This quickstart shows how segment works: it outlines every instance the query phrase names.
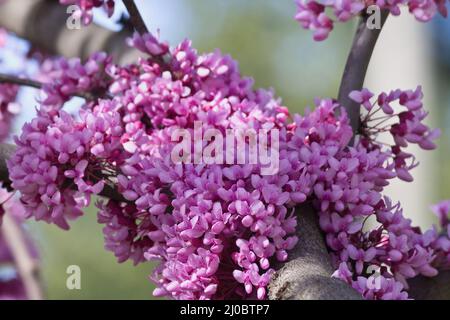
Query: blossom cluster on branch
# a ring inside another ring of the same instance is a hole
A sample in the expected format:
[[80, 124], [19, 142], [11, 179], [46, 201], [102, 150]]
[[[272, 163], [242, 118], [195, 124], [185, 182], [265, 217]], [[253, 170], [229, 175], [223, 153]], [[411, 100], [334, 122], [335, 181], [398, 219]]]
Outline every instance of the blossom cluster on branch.
[[[383, 189], [395, 176], [411, 182], [410, 170], [417, 165], [413, 156], [405, 151], [408, 144], [416, 144], [425, 149], [433, 149], [438, 132], [430, 129], [423, 122], [427, 113], [423, 110], [421, 90], [397, 90], [379, 95], [376, 101], [371, 101], [373, 94], [366, 90], [352, 92], [351, 98], [368, 109], [355, 144], [348, 146], [353, 133], [343, 107], [331, 99], [318, 99], [314, 110], [303, 116], [290, 114], [271, 90], [253, 89], [253, 80], [242, 76], [235, 61], [219, 52], [198, 54], [186, 40], [173, 49], [150, 34], [133, 37], [129, 43], [149, 56], [132, 65], [116, 66], [105, 54], [95, 54], [85, 64], [75, 59], [59, 60], [43, 88], [45, 96], [35, 119], [25, 125], [21, 135], [16, 138], [17, 150], [8, 163], [13, 187], [19, 191], [28, 216], [69, 229], [69, 221], [80, 216], [94, 194], [99, 194], [107, 184], [124, 198], [98, 201], [98, 220], [104, 227], [105, 247], [114, 253], [120, 263], [129, 259], [136, 263], [155, 260], [159, 262], [151, 277], [157, 285], [154, 295], [183, 299], [265, 298], [267, 286], [278, 262], [284, 262], [302, 234], [295, 234], [297, 220], [293, 209], [301, 203], [310, 202], [316, 207], [336, 269], [335, 276], [349, 283], [365, 297], [372, 299], [399, 299], [407, 297], [407, 279], [420, 275], [431, 276], [449, 265], [449, 236], [434, 229], [422, 233], [403, 217], [400, 207], [382, 194]], [[194, 129], [195, 122], [202, 122], [202, 130], [213, 129], [223, 133], [230, 129], [279, 130], [279, 172], [274, 175], [261, 175], [262, 163], [231, 164], [174, 163], [170, 155], [177, 142], [172, 140], [173, 132], [182, 128], [191, 134], [192, 146], [196, 143]], [[89, 98], [76, 116], [68, 113], [60, 108], [71, 95], [89, 93]], [[447, 209], [442, 205], [439, 210], [443, 229], [448, 229]], [[379, 143], [378, 134], [391, 134], [392, 144]], [[371, 270], [379, 273], [380, 286], [372, 286]], [[376, 227], [369, 229], [366, 223], [370, 217], [377, 221]], [[395, 102], [404, 110], [396, 114]]]
[[[349, 148], [342, 159], [328, 160], [330, 168], [326, 171], [330, 178], [315, 186], [320, 219], [320, 225], [326, 236], [326, 241], [335, 263], [339, 267], [334, 276], [347, 282], [367, 299], [407, 299], [408, 279], [420, 275], [431, 277], [438, 274], [438, 269], [447, 269], [449, 265], [450, 242], [445, 217], [449, 212], [447, 202], [437, 207], [441, 218], [442, 233], [435, 227], [423, 233], [403, 216], [401, 207], [382, 194], [383, 188], [389, 184], [388, 180], [396, 177], [409, 182], [413, 179], [409, 171], [417, 166], [413, 155], [404, 151], [408, 144], [418, 144], [422, 149], [430, 150], [435, 148], [433, 141], [439, 134], [438, 130], [431, 130], [422, 122], [427, 115], [422, 106], [422, 93], [420, 87], [415, 90], [395, 90], [389, 93], [381, 93], [375, 101], [371, 101], [372, 93], [366, 89], [352, 92], [350, 96], [368, 110], [367, 115], [363, 116], [359, 139], [353, 148]], [[380, 142], [381, 134], [390, 135], [392, 143]], [[394, 100], [398, 102], [398, 106], [393, 107]], [[393, 110], [402, 110], [396, 114]]]

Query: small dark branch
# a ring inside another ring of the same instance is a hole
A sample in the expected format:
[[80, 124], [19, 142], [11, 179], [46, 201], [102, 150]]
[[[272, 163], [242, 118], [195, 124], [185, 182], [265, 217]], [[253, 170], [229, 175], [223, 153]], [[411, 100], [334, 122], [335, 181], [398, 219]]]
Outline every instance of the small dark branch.
[[297, 233], [299, 237], [299, 241], [294, 249], [290, 253], [289, 262], [285, 263], [276, 273], [273, 277], [269, 285], [269, 299], [275, 300], [362, 300], [361, 295], [348, 285], [342, 281], [331, 277], [334, 270], [331, 264], [329, 254], [322, 233], [318, 224], [318, 216], [312, 207], [305, 205], [297, 208]]
[[[16, 76], [5, 74], [1, 74], [0, 72], [0, 83], [6, 83], [19, 85], [24, 86], [26, 86], [38, 89], [42, 89], [42, 88], [45, 84], [41, 82], [30, 79], [22, 78]], [[85, 92], [80, 92], [73, 95], [74, 96], [82, 98], [86, 100], [94, 100], [99, 97], [98, 96], [91, 94], [93, 93]]]
[[24, 86], [32, 87], [37, 89], [41, 89], [43, 85], [42, 83], [34, 80], [17, 77], [12, 75], [4, 74], [0, 74], [0, 83], [4, 83], [15, 84], [19, 85]]
[[[0, 181], [2, 182], [2, 186], [9, 190], [9, 191], [13, 190], [11, 185], [12, 183], [9, 177], [9, 174], [6, 162], [13, 154], [15, 151], [15, 146], [8, 144], [4, 143], [0, 145]], [[115, 200], [121, 202], [129, 202], [114, 188], [109, 185], [105, 184], [105, 187], [99, 195], [103, 197]]]
[[130, 19], [132, 24], [136, 30], [137, 31], [142, 35], [143, 34], [148, 33], [148, 30], [142, 17], [134, 1], [135, 0], [123, 0], [123, 2], [130, 16]]
[[371, 30], [367, 28], [367, 22], [368, 16], [364, 16], [360, 19], [350, 52], [345, 67], [338, 95], [338, 101], [346, 110], [350, 119], [351, 125], [355, 134], [358, 133], [360, 122], [360, 105], [349, 98], [350, 92], [354, 90], [361, 90], [363, 86], [368, 66], [379, 35], [387, 19], [389, 13], [384, 10], [381, 13], [381, 27], [378, 29]]
[[28, 247], [26, 238], [20, 226], [9, 214], [5, 214], [4, 221], [1, 230], [7, 245], [13, 257], [16, 268], [24, 285], [25, 291], [28, 299], [33, 300], [42, 300], [44, 297], [41, 280], [40, 278], [39, 265], [38, 261], [33, 257]]

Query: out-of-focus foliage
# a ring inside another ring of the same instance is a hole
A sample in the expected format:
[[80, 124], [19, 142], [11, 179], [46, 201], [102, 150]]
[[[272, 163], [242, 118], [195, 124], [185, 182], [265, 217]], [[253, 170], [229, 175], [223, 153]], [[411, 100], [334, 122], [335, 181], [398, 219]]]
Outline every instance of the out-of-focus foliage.
[[[184, 36], [189, 36], [199, 51], [209, 51], [219, 48], [225, 53], [231, 54], [239, 63], [243, 73], [254, 78], [257, 86], [266, 87], [273, 87], [290, 110], [298, 112], [311, 105], [315, 97], [336, 96], [339, 84], [352, 38], [352, 26], [348, 24], [344, 26], [338, 26], [327, 42], [323, 43], [318, 43], [312, 40], [310, 34], [301, 29], [298, 24], [293, 18], [295, 7], [294, 1], [287, 0], [279, 1], [266, 0], [252, 1], [231, 0], [227, 1], [184, 1], [193, 17], [189, 19], [191, 27]], [[182, 37], [185, 30], [178, 30]], [[180, 0], [171, 0], [170, 2], [180, 3]]]
[[436, 86], [435, 89], [436, 99], [439, 103], [436, 108], [439, 113], [437, 125], [440, 127], [443, 133], [439, 141], [439, 157], [438, 162], [445, 165], [439, 166], [440, 174], [442, 178], [439, 182], [440, 186], [439, 190], [434, 197], [436, 199], [448, 198], [450, 191], [450, 167], [448, 157], [450, 150], [450, 60], [450, 20], [442, 17], [437, 17], [433, 22], [431, 30], [431, 41], [433, 52], [434, 74]]
[[[152, 291], [154, 287], [148, 276], [152, 268], [152, 264], [142, 264], [136, 267], [130, 262], [118, 264], [113, 254], [103, 248], [102, 226], [96, 222], [96, 209], [92, 207], [86, 210], [85, 216], [72, 223], [70, 232], [42, 223], [30, 222], [30, 226], [33, 230], [40, 249], [43, 263], [42, 270], [48, 298], [53, 299], [152, 299]], [[68, 290], [66, 286], [67, 278], [71, 275], [66, 273], [67, 268], [72, 265], [78, 265], [81, 270], [81, 290]]]

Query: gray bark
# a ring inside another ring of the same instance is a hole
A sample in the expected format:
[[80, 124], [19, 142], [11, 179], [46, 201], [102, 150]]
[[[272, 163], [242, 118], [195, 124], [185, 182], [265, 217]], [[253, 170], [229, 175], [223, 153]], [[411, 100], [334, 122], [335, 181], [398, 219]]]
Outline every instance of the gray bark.
[[352, 288], [342, 281], [331, 277], [334, 270], [331, 264], [329, 256], [323, 236], [318, 224], [318, 214], [309, 206], [302, 206], [297, 209], [297, 233], [299, 237], [299, 241], [294, 249], [290, 252], [289, 261], [281, 267], [274, 276], [269, 286], [269, 298], [279, 300], [358, 300], [362, 299], [361, 295]]

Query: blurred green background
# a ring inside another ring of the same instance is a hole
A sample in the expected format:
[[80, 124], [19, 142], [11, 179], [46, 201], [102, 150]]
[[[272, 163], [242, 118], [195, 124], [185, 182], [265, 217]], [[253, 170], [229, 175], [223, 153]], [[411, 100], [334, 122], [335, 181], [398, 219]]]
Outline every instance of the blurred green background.
[[[52, 225], [47, 225], [43, 223], [27, 222], [34, 236], [37, 241], [42, 262], [42, 269], [47, 299], [147, 299], [152, 298], [153, 283], [147, 279], [152, 269], [152, 264], [148, 263], [135, 266], [130, 262], [119, 264], [112, 253], [105, 250], [103, 246], [102, 226], [96, 222], [96, 209], [92, 207], [86, 210], [85, 216], [72, 223], [70, 231], [64, 231]], [[81, 275], [81, 290], [67, 290], [66, 281], [70, 274], [66, 273], [69, 265], [76, 265], [80, 267]]]
[[[319, 43], [313, 41], [311, 33], [300, 28], [294, 19], [295, 5], [293, 0], [276, 1], [272, 0], [166, 0], [136, 1], [143, 12], [152, 31], [160, 30], [161, 38], [169, 40], [173, 46], [186, 37], [192, 39], [195, 46], [201, 53], [219, 48], [222, 52], [231, 54], [239, 63], [243, 74], [254, 77], [257, 87], [273, 87], [291, 111], [300, 112], [307, 106], [312, 106], [314, 97], [335, 97], [353, 35], [354, 23], [338, 24], [327, 41]], [[117, 264], [113, 254], [104, 250], [101, 226], [96, 223], [95, 208], [87, 209], [85, 216], [72, 223], [72, 229], [67, 232], [42, 223], [28, 222], [39, 245], [43, 263], [43, 274], [47, 287], [48, 299], [152, 299], [153, 286], [148, 278], [152, 268], [152, 264], [144, 264], [134, 268], [130, 262]], [[444, 155], [450, 153], [447, 134], [440, 141], [440, 160], [443, 178], [435, 182], [438, 186], [433, 199], [449, 197], [450, 168]], [[82, 273], [81, 290], [67, 290], [66, 285], [66, 268], [70, 265], [79, 265]], [[446, 101], [438, 106], [444, 115], [439, 117], [439, 125], [446, 129], [448, 98], [444, 96], [448, 91], [449, 81], [441, 80], [436, 101]], [[437, 67], [429, 73], [447, 79], [448, 70]]]

